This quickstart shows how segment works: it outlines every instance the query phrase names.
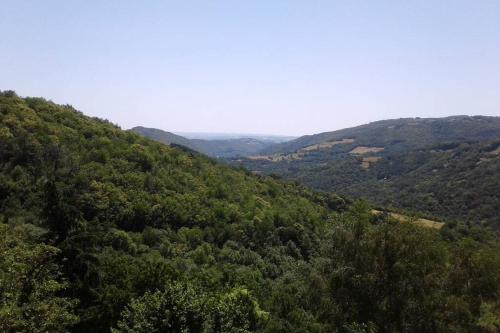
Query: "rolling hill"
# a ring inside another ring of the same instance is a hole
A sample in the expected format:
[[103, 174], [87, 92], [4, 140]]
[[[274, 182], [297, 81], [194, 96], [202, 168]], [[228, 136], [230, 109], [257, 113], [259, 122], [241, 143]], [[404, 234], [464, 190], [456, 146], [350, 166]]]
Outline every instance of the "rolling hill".
[[0, 332], [163, 332], [263, 333], [288, 332], [400, 332], [469, 331], [494, 332], [498, 327], [500, 255], [489, 231], [475, 227], [433, 229], [397, 220], [384, 213], [372, 214], [365, 204], [351, 202], [331, 193], [317, 192], [304, 187], [230, 167], [197, 153], [165, 145], [121, 129], [105, 120], [87, 117], [70, 106], [62, 106], [41, 98], [19, 98], [12, 90], [0, 94]]
[[153, 128], [149, 128], [138, 126], [131, 129], [131, 131], [136, 133], [140, 135], [165, 144], [170, 145], [175, 144], [173, 145], [178, 145], [186, 147], [193, 150], [201, 152], [201, 148], [196, 145], [193, 141], [180, 135], [165, 131]]
[[380, 121], [357, 127], [302, 137], [292, 141], [267, 147], [261, 154], [232, 161], [258, 173], [275, 174], [323, 190], [336, 192], [343, 195], [365, 198], [371, 202], [389, 208], [423, 213], [432, 218], [448, 220], [459, 220], [500, 227], [500, 218], [496, 210], [500, 203], [500, 161], [498, 148], [500, 144], [500, 117], [455, 116], [454, 117], [425, 119], [415, 118]]
[[180, 145], [212, 157], [226, 158], [251, 155], [258, 153], [267, 147], [275, 143], [273, 140], [266, 140], [251, 138], [238, 138], [216, 139], [207, 140], [205, 139], [191, 139], [169, 132], [153, 128], [135, 127], [130, 130], [142, 136], [167, 144]]
[[379, 145], [392, 150], [404, 150], [422, 147], [449, 141], [470, 141], [496, 138], [500, 136], [500, 117], [472, 116], [452, 116], [443, 118], [407, 118], [377, 121], [365, 125], [329, 132], [304, 136], [284, 143], [276, 144], [265, 149], [261, 153], [266, 154], [295, 152], [312, 145], [346, 139], [355, 139], [354, 146], [375, 146]]

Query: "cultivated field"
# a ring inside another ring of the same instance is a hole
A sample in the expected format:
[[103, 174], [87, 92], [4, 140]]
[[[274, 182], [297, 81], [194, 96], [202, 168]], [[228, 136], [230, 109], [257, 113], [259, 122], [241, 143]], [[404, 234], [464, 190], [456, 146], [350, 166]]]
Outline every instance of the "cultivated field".
[[355, 142], [355, 140], [353, 139], [341, 139], [343, 140], [333, 141], [323, 142], [318, 144], [310, 145], [299, 150], [304, 152], [317, 150], [326, 149], [330, 148], [336, 145], [343, 144], [349, 144]]
[[363, 146], [359, 146], [348, 152], [351, 154], [355, 154], [360, 155], [370, 153], [376, 153], [384, 150], [384, 148], [382, 147], [371, 147]]

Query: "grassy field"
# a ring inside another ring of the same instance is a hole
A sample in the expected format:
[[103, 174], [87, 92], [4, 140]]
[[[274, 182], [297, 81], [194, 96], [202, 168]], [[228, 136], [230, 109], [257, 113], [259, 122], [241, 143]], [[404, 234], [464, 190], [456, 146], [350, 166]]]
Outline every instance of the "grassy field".
[[376, 153], [384, 150], [384, 148], [382, 147], [373, 147], [359, 146], [348, 152], [351, 154], [355, 154], [360, 155], [370, 153]]
[[[402, 214], [390, 212], [388, 212], [389, 215], [395, 219], [402, 222], [409, 222], [417, 224], [427, 228], [440, 229], [443, 227], [444, 223], [427, 219], [421, 218], [410, 217]], [[374, 208], [371, 212], [375, 215], [383, 214], [385, 212], [383, 212], [379, 210], [374, 210]]]
[[299, 150], [304, 152], [317, 150], [326, 149], [330, 148], [336, 145], [343, 144], [349, 144], [355, 142], [355, 140], [353, 139], [344, 139], [340, 140], [334, 141], [329, 141], [316, 144], [305, 147]]

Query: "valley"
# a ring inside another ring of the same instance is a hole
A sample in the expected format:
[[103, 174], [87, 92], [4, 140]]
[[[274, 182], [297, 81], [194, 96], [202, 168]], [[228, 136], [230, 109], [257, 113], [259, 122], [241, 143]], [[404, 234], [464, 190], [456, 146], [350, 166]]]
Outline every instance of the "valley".
[[3, 1], [0, 6], [0, 206], [0, 333], [500, 333], [500, 1], [69, 1], [45, 1]]
[[[276, 175], [285, 179], [296, 181], [319, 190], [330, 191], [355, 198], [362, 198], [375, 205], [381, 205], [391, 210], [420, 214], [424, 217], [485, 225], [500, 228], [500, 218], [493, 207], [500, 205], [500, 193], [495, 189], [500, 188], [500, 163], [498, 159], [500, 144], [500, 118], [484, 117], [453, 116], [445, 118], [422, 119], [418, 118], [387, 120], [352, 128], [306, 136], [280, 143], [261, 143], [249, 144], [250, 139], [205, 141], [204, 146], [219, 147], [208, 154], [234, 165], [241, 165], [258, 174]], [[140, 134], [161, 142], [179, 144], [201, 152], [210, 150], [195, 147], [196, 141], [169, 140], [164, 137], [156, 137], [151, 129], [148, 133], [135, 130]], [[481, 199], [477, 201], [477, 193]]]
[[[147, 137], [166, 144], [180, 145], [212, 157], [219, 158], [228, 158], [251, 155], [259, 152], [277, 142], [288, 139], [287, 137], [272, 136], [236, 137], [225, 138], [220, 135], [214, 135], [206, 134], [204, 139], [198, 138], [192, 138], [192, 139], [169, 132], [153, 128], [135, 127], [130, 130], [142, 136]], [[196, 137], [202, 136], [200, 133]]]
[[[331, 332], [347, 327], [372, 327], [381, 332], [398, 331], [401, 326], [413, 327], [416, 332], [431, 332], [436, 325], [450, 332], [458, 325], [467, 330], [491, 328], [498, 302], [500, 262], [498, 232], [483, 224], [425, 219], [415, 214], [387, 213], [353, 197], [339, 196], [329, 190], [344, 183], [345, 189], [364, 188], [360, 196], [377, 190], [366, 185], [370, 180], [387, 182], [398, 174], [409, 183], [408, 193], [431, 193], [440, 189], [457, 198], [456, 190], [482, 190], [475, 197], [481, 210], [466, 209], [488, 217], [487, 203], [496, 204], [498, 141], [434, 144], [432, 150], [401, 148], [398, 141], [368, 143], [362, 136], [346, 135], [323, 144], [312, 137], [304, 141], [305, 150], [278, 152], [271, 146], [264, 148], [269, 155], [236, 159], [236, 164], [246, 163], [251, 170], [263, 170], [261, 175], [210, 157], [183, 145], [175, 136], [168, 145], [148, 139], [99, 119], [87, 117], [73, 108], [38, 98], [20, 98], [13, 91], [0, 92], [0, 250], [1, 294], [0, 331], [66, 332], [147, 332], [151, 331], [200, 332], [200, 326], [215, 332], [309, 332]], [[284, 177], [330, 191], [320, 191], [264, 174], [284, 172]], [[442, 214], [444, 208], [457, 209], [449, 199], [437, 207]], [[491, 224], [494, 228], [498, 206], [492, 206]], [[167, 310], [169, 321], [156, 321], [156, 317]], [[413, 200], [414, 211], [429, 209]], [[379, 170], [381, 178], [373, 180], [367, 174]], [[336, 178], [325, 177], [333, 166]], [[404, 194], [406, 184], [399, 184], [398, 191]], [[458, 321], [464, 310], [470, 315]], [[296, 147], [294, 142], [277, 144]], [[403, 195], [394, 199], [403, 204]], [[482, 175], [480, 186], [474, 183]]]
[[[494, 207], [500, 206], [500, 163], [498, 151], [500, 144], [500, 118], [456, 116], [439, 119], [405, 119], [381, 121], [353, 128], [303, 137], [266, 148], [260, 155], [231, 159], [232, 164], [241, 165], [260, 174], [272, 174], [307, 185], [320, 190], [329, 191], [356, 198], [363, 198], [376, 205], [380, 205], [396, 211], [419, 213], [432, 219], [460, 221], [500, 228], [500, 219]], [[324, 147], [331, 142], [335, 144], [322, 149], [304, 151], [304, 147]]]

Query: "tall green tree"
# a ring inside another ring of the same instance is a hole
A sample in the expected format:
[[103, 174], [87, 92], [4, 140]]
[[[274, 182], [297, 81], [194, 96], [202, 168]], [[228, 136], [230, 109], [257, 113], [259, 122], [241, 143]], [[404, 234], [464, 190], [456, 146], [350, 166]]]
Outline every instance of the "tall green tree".
[[10, 226], [0, 223], [0, 285], [0, 331], [5, 332], [66, 332], [78, 319], [73, 310], [77, 302], [73, 299], [61, 296], [61, 292], [68, 286], [61, 278], [59, 268], [54, 260], [59, 251], [56, 247], [40, 243], [33, 243], [23, 229]]

